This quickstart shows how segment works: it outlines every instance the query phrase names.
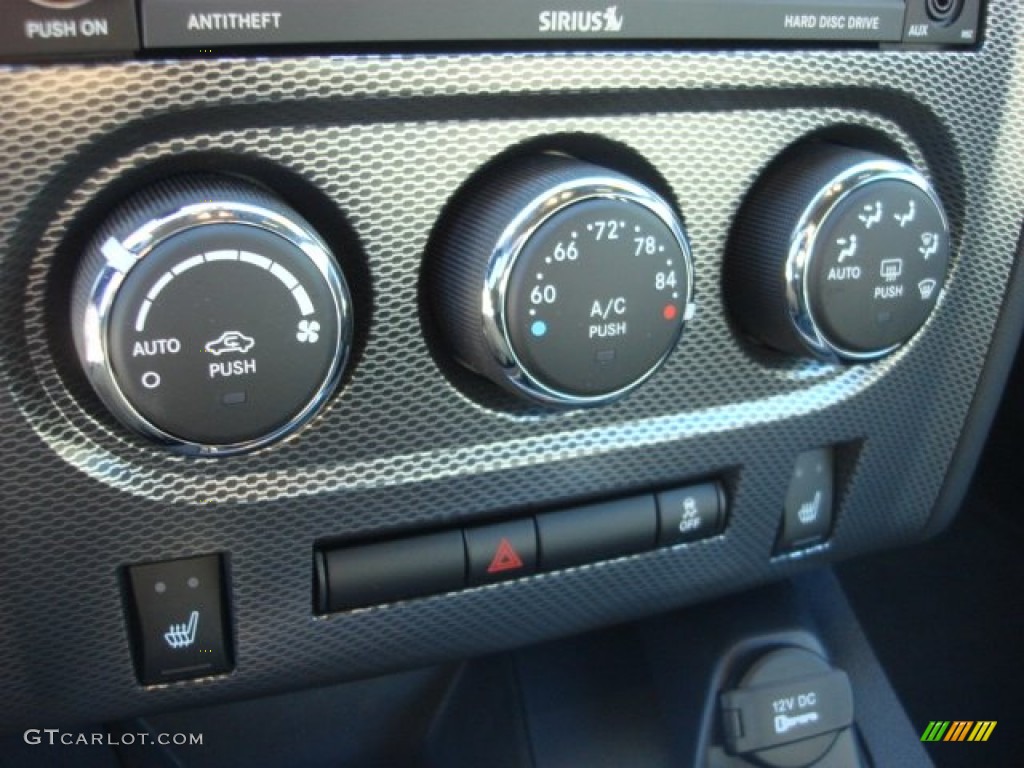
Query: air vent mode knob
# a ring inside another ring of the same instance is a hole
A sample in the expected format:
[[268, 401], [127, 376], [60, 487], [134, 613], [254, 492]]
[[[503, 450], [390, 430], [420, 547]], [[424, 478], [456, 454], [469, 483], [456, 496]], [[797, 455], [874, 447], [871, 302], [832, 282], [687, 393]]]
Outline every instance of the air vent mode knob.
[[729, 248], [724, 275], [724, 293], [730, 309], [746, 333], [784, 353], [811, 354], [828, 361], [866, 361], [882, 357], [911, 339], [928, 319], [941, 295], [950, 259], [949, 230], [941, 202], [927, 180], [911, 166], [876, 154], [828, 144], [808, 145], [772, 168], [753, 190], [741, 212]]
[[289, 436], [319, 410], [339, 382], [352, 337], [351, 303], [346, 282], [330, 251], [308, 223], [275, 196], [254, 185], [226, 178], [198, 176], [167, 180], [128, 200], [110, 215], [88, 247], [73, 286], [72, 315], [74, 340], [85, 374], [104, 403], [121, 422], [150, 439], [183, 453], [221, 455], [255, 449]]
[[436, 319], [457, 361], [526, 400], [564, 407], [599, 405], [622, 397], [654, 374], [674, 349], [692, 309], [693, 273], [689, 244], [680, 221], [669, 204], [651, 189], [617, 172], [561, 155], [536, 155], [495, 170], [468, 188], [443, 223], [432, 251], [429, 291]]

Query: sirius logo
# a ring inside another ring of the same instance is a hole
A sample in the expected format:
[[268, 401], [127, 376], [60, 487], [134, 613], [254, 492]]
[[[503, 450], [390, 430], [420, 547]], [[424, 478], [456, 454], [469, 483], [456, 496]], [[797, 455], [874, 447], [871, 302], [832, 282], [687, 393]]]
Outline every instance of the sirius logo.
[[619, 13], [617, 6], [611, 6], [603, 11], [542, 11], [539, 16], [539, 31], [543, 33], [559, 33], [563, 32], [582, 33], [614, 33], [622, 31], [624, 19]]

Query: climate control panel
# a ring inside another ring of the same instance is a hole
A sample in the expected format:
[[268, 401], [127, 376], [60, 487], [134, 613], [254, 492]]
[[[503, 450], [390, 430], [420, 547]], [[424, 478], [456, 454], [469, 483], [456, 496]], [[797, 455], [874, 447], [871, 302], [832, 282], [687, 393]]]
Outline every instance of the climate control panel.
[[[257, 185], [215, 175], [174, 178], [142, 192], [112, 213], [88, 248], [73, 285], [72, 321], [79, 358], [91, 384], [115, 416], [137, 432], [183, 453], [225, 455], [262, 447], [291, 435], [322, 407], [339, 382], [351, 343], [353, 321], [348, 285], [328, 245], [295, 210]], [[560, 153], [536, 153], [491, 164], [469, 180], [443, 213], [423, 263], [424, 301], [451, 356], [464, 367], [527, 402], [565, 408], [604, 405], [623, 397], [652, 377], [673, 353], [694, 310], [695, 265], [685, 228], [667, 196], [623, 173]], [[941, 296], [950, 258], [950, 232], [939, 197], [918, 170], [875, 153], [824, 143], [800, 144], [777, 161], [753, 188], [737, 217], [723, 269], [723, 295], [744, 333], [787, 355], [813, 355], [830, 362], [863, 362], [885, 356], [911, 338], [925, 323]]]
[[744, 331], [771, 347], [792, 354], [811, 353], [825, 360], [866, 361], [885, 356], [910, 339], [926, 323], [941, 295], [950, 258], [949, 229], [942, 204], [926, 179], [912, 167], [884, 156], [830, 144], [805, 145], [777, 163], [756, 186], [740, 214], [726, 266], [724, 291]]
[[693, 267], [689, 244], [681, 222], [665, 199], [644, 185], [617, 172], [562, 155], [536, 155], [477, 181], [443, 226], [435, 251], [430, 294], [445, 337], [459, 362], [525, 399], [555, 406], [587, 406], [607, 403], [627, 394], [653, 375], [676, 347], [687, 319], [693, 311]]
[[349, 350], [352, 333], [351, 303], [346, 282], [326, 244], [298, 214], [260, 187], [213, 177], [191, 177], [167, 181], [132, 199], [111, 215], [89, 247], [75, 280], [72, 311], [75, 339], [83, 368], [101, 399], [122, 422], [148, 437], [183, 452], [222, 455], [256, 448], [286, 437], [315, 414], [336, 386]]

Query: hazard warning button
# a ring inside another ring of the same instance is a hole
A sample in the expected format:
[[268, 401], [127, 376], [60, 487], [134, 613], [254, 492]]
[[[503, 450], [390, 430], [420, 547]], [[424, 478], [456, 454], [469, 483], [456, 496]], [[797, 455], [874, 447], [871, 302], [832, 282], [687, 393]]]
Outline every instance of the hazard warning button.
[[468, 558], [468, 584], [475, 586], [516, 578], [535, 573], [537, 568], [537, 536], [533, 519], [524, 519], [483, 527], [466, 529], [464, 533]]

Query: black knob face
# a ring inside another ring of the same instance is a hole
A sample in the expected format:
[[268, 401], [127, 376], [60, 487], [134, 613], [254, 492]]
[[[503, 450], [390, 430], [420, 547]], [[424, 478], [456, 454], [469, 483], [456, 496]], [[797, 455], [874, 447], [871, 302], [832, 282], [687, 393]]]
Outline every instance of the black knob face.
[[649, 209], [635, 203], [605, 198], [591, 198], [572, 204], [546, 219], [527, 239], [509, 273], [505, 306], [510, 345], [526, 371], [547, 389], [582, 398], [604, 396], [628, 388], [652, 370], [673, 347], [680, 333], [686, 308], [686, 256], [672, 229]]
[[540, 156], [487, 187], [487, 192], [456, 213], [439, 255], [441, 280], [433, 287], [448, 337], [460, 361], [512, 391], [538, 402], [565, 406], [601, 404], [623, 396], [653, 374], [676, 346], [692, 304], [692, 267], [686, 236], [670, 207], [649, 189], [611, 171], [568, 158]]
[[743, 209], [731, 245], [725, 275], [725, 291], [731, 307], [747, 332], [779, 350], [793, 353], [810, 352], [826, 360], [867, 361], [886, 355], [916, 335], [939, 301], [950, 259], [948, 226], [940, 201], [924, 177], [910, 166], [873, 154], [830, 145], [813, 145], [772, 171], [757, 186]]
[[824, 218], [810, 253], [806, 270], [808, 308], [824, 338], [850, 356], [871, 355], [893, 348], [910, 338], [922, 326], [936, 304], [949, 261], [946, 225], [941, 211], [931, 195], [902, 170], [892, 170], [868, 179], [837, 203]]
[[296, 214], [262, 191], [232, 182], [185, 180], [166, 185], [132, 201], [112, 217], [94, 243], [76, 279], [74, 309], [75, 335], [83, 365], [99, 395], [118, 418], [139, 432], [182, 451], [215, 455], [254, 449], [289, 435], [318, 410], [338, 381], [351, 339], [350, 301], [345, 283], [325, 245]]

